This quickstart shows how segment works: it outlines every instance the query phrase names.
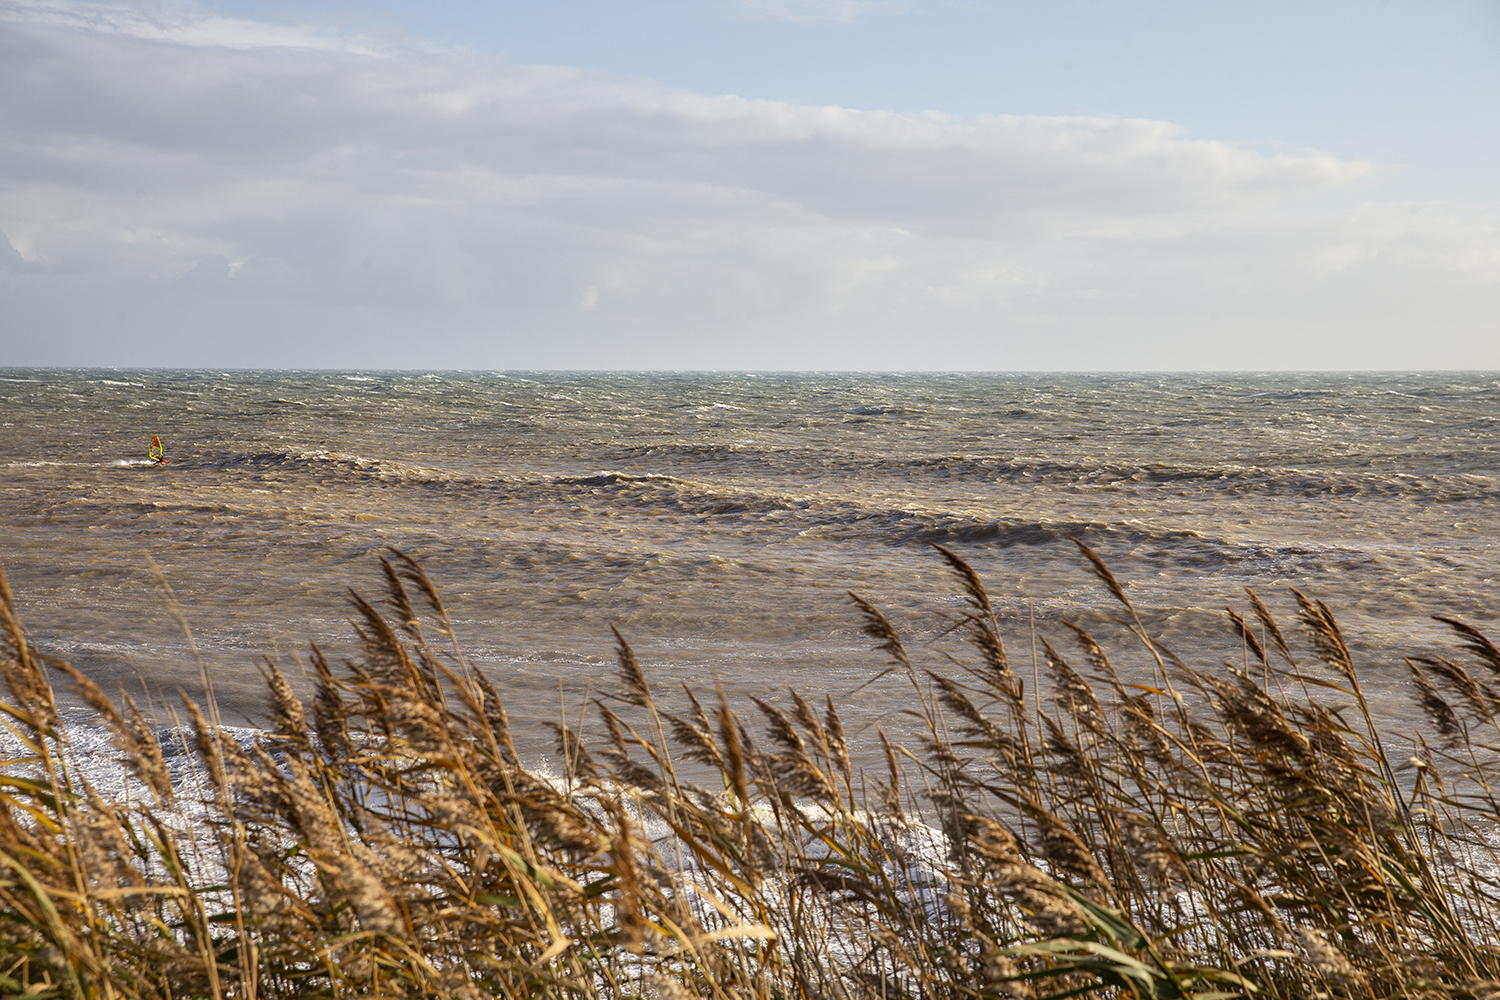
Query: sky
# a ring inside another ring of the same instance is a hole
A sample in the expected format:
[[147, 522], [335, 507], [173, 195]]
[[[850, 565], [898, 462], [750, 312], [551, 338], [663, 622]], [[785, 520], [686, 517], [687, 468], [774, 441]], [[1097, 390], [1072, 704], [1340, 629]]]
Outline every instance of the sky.
[[1192, 0], [729, 0], [339, 3], [323, 0], [0, 1], [0, 366], [504, 369], [1212, 370], [1500, 370], [1500, 0], [1261, 0], [1255, 4]]

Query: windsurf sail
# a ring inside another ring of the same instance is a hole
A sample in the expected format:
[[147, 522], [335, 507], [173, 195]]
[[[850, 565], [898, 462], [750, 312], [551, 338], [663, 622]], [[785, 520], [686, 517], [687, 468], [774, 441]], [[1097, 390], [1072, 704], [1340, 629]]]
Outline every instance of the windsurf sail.
[[152, 435], [150, 446], [148, 452], [148, 457], [153, 461], [160, 464], [165, 462], [164, 451], [160, 439], [158, 435]]

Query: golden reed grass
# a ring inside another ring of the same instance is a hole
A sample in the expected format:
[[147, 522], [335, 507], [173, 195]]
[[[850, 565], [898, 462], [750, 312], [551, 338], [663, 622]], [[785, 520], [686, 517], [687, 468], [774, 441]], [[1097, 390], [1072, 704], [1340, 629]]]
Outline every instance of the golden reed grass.
[[[920, 667], [879, 609], [854, 596], [866, 632], [910, 692], [922, 739], [909, 748], [878, 734], [885, 765], [871, 776], [856, 767], [836, 704], [757, 702], [747, 718], [717, 693], [687, 691], [683, 714], [661, 707], [631, 647], [618, 632], [619, 690], [591, 706], [595, 721], [556, 724], [563, 775], [548, 779], [521, 767], [499, 692], [466, 662], [434, 585], [399, 551], [385, 561], [386, 607], [354, 598], [361, 657], [336, 669], [313, 648], [314, 695], [304, 703], [273, 662], [264, 661], [272, 727], [242, 744], [184, 696], [178, 747], [165, 747], [132, 701], [120, 709], [83, 675], [31, 646], [0, 581], [0, 667], [8, 694], [0, 710], [16, 750], [0, 771], [0, 991], [40, 998], [494, 997], [827, 1000], [1072, 997], [1500, 997], [1500, 802], [1494, 797], [1500, 651], [1481, 632], [1450, 618], [1461, 648], [1406, 661], [1432, 733], [1395, 743], [1381, 732], [1364, 696], [1356, 663], [1328, 606], [1294, 591], [1296, 629], [1285, 629], [1255, 594], [1227, 620], [1244, 653], [1240, 666], [1190, 667], [1154, 640], [1105, 563], [1080, 543], [1088, 566], [1121, 605], [1124, 631], [1151, 669], [1150, 683], [1132, 683], [1082, 627], [1039, 641], [1049, 699], [1017, 676], [983, 582], [959, 556], [940, 548], [966, 603], [952, 622], [973, 655]], [[53, 697], [52, 673], [62, 673], [108, 727], [135, 779], [116, 797], [101, 795], [81, 770]]]

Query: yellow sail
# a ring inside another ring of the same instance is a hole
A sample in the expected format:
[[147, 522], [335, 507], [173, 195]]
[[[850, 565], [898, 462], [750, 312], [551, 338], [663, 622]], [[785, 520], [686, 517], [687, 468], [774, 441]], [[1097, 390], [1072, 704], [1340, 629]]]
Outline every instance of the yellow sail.
[[148, 456], [154, 461], [160, 461], [164, 458], [164, 453], [159, 436], [152, 435]]

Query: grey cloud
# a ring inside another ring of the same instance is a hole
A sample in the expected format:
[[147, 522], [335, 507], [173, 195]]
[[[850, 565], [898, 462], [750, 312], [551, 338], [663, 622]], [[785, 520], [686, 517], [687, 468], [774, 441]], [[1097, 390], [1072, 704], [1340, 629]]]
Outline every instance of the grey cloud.
[[896, 114], [692, 94], [584, 72], [232, 21], [174, 7], [145, 16], [128, 9], [1, 1], [0, 13], [0, 222], [22, 264], [0, 260], [0, 304], [26, 319], [25, 333], [0, 332], [14, 360], [115, 363], [151, 330], [181, 364], [410, 364], [403, 331], [428, 328], [428, 365], [827, 366], [856, 357], [886, 368], [928, 363], [935, 355], [912, 338], [950, 346], [956, 367], [1067, 366], [1089, 342], [1099, 363], [1152, 366], [1117, 345], [1191, 333], [1196, 298], [1263, 295], [1259, 315], [1281, 315], [1275, 302], [1317, 301], [1322, 289], [1360, 314], [1361, 275], [1383, 274], [1382, 294], [1428, 295], [1398, 272], [1450, 275], [1460, 290], [1445, 306], [1461, 333], [1493, 302], [1500, 268], [1484, 213], [1423, 214], [1366, 212], [1307, 217], [1298, 200], [1371, 183], [1377, 167], [1319, 152], [1273, 154], [1187, 137], [1169, 123], [1140, 120]]
[[176, 280], [185, 285], [202, 288], [217, 288], [229, 281], [231, 270], [228, 260], [222, 255], [212, 255], [201, 260]]
[[11, 270], [18, 270], [25, 266], [24, 258], [4, 233], [0, 231], [0, 269]]
[[795, 201], [811, 209], [912, 225], [958, 216], [994, 226], [1013, 213], [1075, 211], [1131, 214], [1242, 206], [1246, 199], [1291, 197], [1349, 183], [1369, 173], [1370, 166], [1315, 154], [1269, 157], [1217, 143], [1185, 140], [1167, 123], [1084, 118], [1048, 119], [995, 116], [960, 123], [937, 115], [905, 115], [675, 93], [632, 82], [555, 69], [511, 66], [473, 56], [416, 52], [387, 57], [272, 47], [238, 51], [34, 26], [7, 32], [0, 87], [23, 99], [8, 102], [4, 122], [11, 131], [49, 141], [30, 158], [29, 173], [126, 190], [144, 169], [186, 174], [202, 171], [355, 171], [367, 195], [415, 182], [436, 170], [450, 175], [464, 162], [507, 178], [549, 176], [641, 179], [656, 183], [727, 185]]

